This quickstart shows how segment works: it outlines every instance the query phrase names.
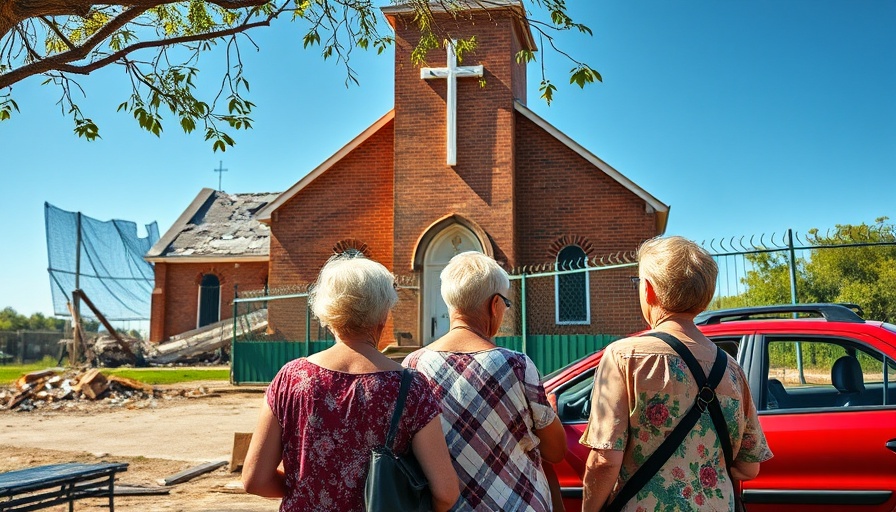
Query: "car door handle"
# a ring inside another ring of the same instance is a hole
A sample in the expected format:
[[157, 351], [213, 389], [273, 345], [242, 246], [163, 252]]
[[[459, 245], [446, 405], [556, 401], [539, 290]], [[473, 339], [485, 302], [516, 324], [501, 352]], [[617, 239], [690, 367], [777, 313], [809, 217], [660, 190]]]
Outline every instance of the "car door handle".
[[892, 451], [896, 452], [896, 439], [892, 439], [888, 441], [887, 441], [885, 445], [886, 447]]

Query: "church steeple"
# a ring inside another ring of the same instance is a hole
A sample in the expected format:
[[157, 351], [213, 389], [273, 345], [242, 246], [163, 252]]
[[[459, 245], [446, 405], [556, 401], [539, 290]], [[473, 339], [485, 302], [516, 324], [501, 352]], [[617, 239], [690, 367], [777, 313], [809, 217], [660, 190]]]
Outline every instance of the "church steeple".
[[[474, 218], [496, 249], [495, 258], [511, 266], [515, 264], [516, 247], [513, 230], [515, 211], [515, 102], [526, 103], [526, 64], [515, 59], [519, 50], [536, 50], [520, 0], [468, 0], [469, 9], [450, 12], [433, 3], [433, 25], [446, 44], [429, 52], [427, 65], [416, 67], [410, 57], [422, 37], [411, 6], [401, 5], [383, 8], [383, 12], [395, 30], [394, 207], [395, 246], [393, 256], [396, 272], [421, 271], [413, 261], [414, 241], [431, 225], [448, 214], [466, 218]], [[450, 41], [474, 39], [476, 46], [457, 60]]]

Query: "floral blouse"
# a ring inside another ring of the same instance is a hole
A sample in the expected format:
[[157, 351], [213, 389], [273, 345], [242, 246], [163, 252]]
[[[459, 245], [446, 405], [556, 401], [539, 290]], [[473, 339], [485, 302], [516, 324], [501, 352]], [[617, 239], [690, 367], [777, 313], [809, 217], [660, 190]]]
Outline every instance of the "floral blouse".
[[[288, 363], [281, 369], [268, 388], [266, 400], [282, 429], [282, 458], [286, 479], [287, 494], [281, 502], [280, 512], [364, 511], [363, 492], [369, 464], [371, 449], [384, 444], [399, 390], [401, 371], [352, 374], [326, 369], [301, 358]], [[415, 371], [395, 440], [395, 452], [401, 454], [409, 450], [412, 437], [440, 413], [440, 408], [425, 377]]]
[[[659, 446], [695, 402], [697, 387], [686, 364], [671, 347], [661, 340], [651, 337], [621, 339], [607, 348], [596, 371], [590, 419], [579, 443], [595, 449], [624, 451], [622, 469], [608, 504], [622, 486]], [[707, 412], [702, 415], [681, 446], [657, 473], [623, 509], [627, 512], [670, 511], [733, 511], [733, 489], [728, 475], [724, 456], [710, 416]], [[742, 368], [729, 356], [727, 371], [715, 392], [726, 418], [735, 461], [762, 462], [772, 457], [760, 424]], [[708, 375], [717, 354], [714, 348], [684, 341]]]

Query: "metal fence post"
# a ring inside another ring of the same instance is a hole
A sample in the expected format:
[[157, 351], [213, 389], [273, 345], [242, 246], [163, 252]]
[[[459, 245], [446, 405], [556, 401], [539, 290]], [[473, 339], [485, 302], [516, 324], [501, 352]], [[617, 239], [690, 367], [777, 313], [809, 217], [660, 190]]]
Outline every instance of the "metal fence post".
[[521, 317], [521, 350], [523, 353], [528, 355], [527, 350], [527, 316], [526, 303], [527, 299], [526, 292], [526, 273], [521, 273], [521, 309], [520, 313]]
[[311, 325], [311, 313], [310, 302], [306, 297], [306, 310], [305, 343], [305, 357], [311, 356], [310, 349]]
[[238, 290], [238, 284], [234, 284], [234, 290], [233, 313], [232, 315], [233, 319], [233, 329], [231, 341], [230, 366], [230, 380], [231, 384], [234, 384], [234, 366], [236, 357], [236, 348], [238, 313], [238, 303], [236, 299], [239, 299]]
[[[788, 229], [787, 234], [787, 242], [789, 254], [789, 270], [790, 280], [791, 304], [798, 304], [797, 294], [796, 273], [796, 263], [792, 229]], [[801, 384], [806, 384], [804, 372], [800, 342], [796, 342], [795, 346], [796, 354], [796, 363]], [[792, 317], [796, 318], [798, 314], [794, 313]]]

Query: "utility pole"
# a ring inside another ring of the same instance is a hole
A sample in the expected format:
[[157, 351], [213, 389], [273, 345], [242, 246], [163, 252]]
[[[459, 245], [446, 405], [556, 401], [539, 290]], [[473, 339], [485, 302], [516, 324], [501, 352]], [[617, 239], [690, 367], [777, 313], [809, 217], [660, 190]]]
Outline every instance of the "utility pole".
[[219, 168], [217, 169], [213, 169], [213, 172], [217, 172], [219, 175], [219, 184], [218, 191], [222, 191], [222, 185], [221, 183], [222, 173], [228, 171], [228, 169], [224, 169], [222, 166], [223, 162], [219, 160]]

